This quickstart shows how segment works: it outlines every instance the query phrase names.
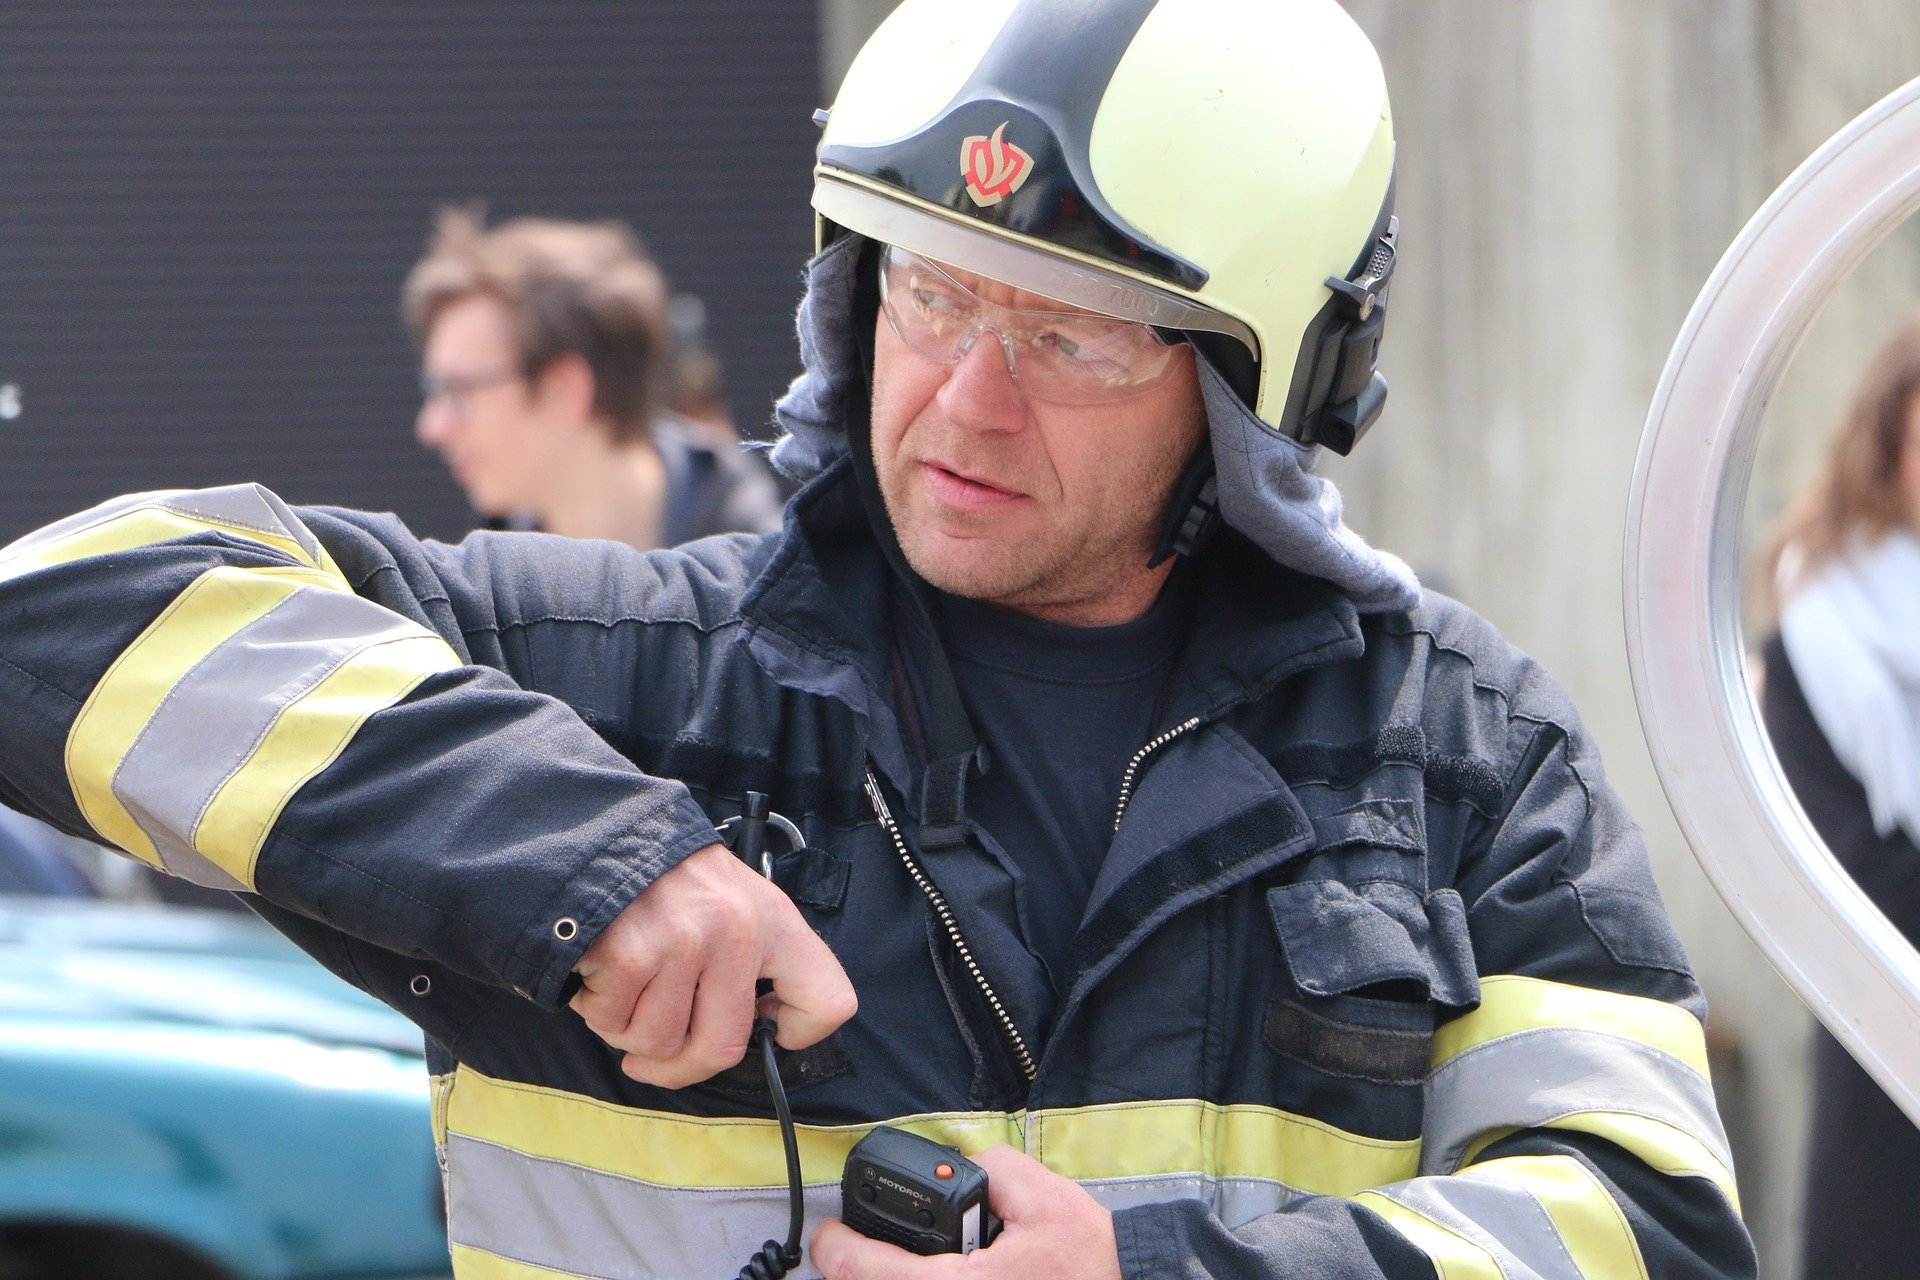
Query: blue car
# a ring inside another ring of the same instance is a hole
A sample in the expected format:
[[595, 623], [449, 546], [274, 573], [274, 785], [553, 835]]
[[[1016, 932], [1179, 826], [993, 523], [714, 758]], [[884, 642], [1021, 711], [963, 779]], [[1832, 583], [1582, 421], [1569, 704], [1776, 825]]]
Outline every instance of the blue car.
[[[418, 1031], [396, 1014], [338, 981], [249, 914], [107, 902], [48, 886], [61, 881], [58, 867], [38, 866], [42, 884], [0, 897], [0, 1279], [15, 1280], [273, 1280], [448, 1276], [440, 1175], [432, 1143], [428, 1084]], [[0, 866], [16, 854], [0, 829]], [[16, 891], [31, 874], [13, 866]]]

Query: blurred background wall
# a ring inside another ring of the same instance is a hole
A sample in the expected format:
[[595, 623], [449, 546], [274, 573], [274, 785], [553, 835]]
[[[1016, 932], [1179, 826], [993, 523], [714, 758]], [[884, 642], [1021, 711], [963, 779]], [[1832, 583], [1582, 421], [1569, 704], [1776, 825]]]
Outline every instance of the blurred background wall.
[[775, 11], [754, 0], [556, 0], [508, 1], [147, 0], [137, 5], [5, 0], [0, 17], [0, 385], [0, 485], [0, 542], [119, 491], [261, 480], [289, 499], [398, 510], [422, 532], [448, 536], [471, 526], [465, 504], [439, 460], [411, 443], [417, 363], [396, 308], [401, 278], [425, 247], [433, 213], [444, 202], [476, 202], [495, 220], [526, 213], [633, 222], [676, 286], [703, 296], [741, 426], [757, 430], [795, 367], [791, 320], [800, 266], [811, 245], [808, 163], [819, 78], [818, 26], [812, 9]]
[[[835, 0], [777, 10], [750, 0], [420, 4], [155, 0], [133, 7], [7, 0], [0, 17], [0, 541], [109, 493], [260, 478], [291, 498], [397, 510], [424, 533], [453, 534], [471, 518], [438, 461], [412, 444], [414, 358], [396, 316], [395, 294], [439, 203], [480, 199], [495, 219], [521, 213], [632, 220], [678, 286], [704, 296], [739, 423], [751, 435], [795, 366], [790, 323], [811, 224], [805, 207], [814, 106], [823, 104], [888, 0]], [[1403, 258], [1385, 364], [1395, 392], [1386, 418], [1353, 459], [1327, 465], [1347, 492], [1352, 523], [1489, 616], [1571, 687], [1648, 835], [1664, 890], [1714, 1000], [1714, 1063], [1768, 1280], [1793, 1275], [1807, 1018], [1704, 884], [1668, 813], [1640, 735], [1625, 666], [1619, 574], [1625, 500], [1639, 430], [1668, 346], [1698, 288], [1745, 219], [1813, 146], [1920, 67], [1920, 9], [1895, 0], [1345, 0], [1385, 57], [1402, 143]], [[1756, 527], [1792, 492], [1865, 352], [1912, 297], [1920, 246], [1900, 236], [1836, 302], [1788, 376], [1754, 485]]]

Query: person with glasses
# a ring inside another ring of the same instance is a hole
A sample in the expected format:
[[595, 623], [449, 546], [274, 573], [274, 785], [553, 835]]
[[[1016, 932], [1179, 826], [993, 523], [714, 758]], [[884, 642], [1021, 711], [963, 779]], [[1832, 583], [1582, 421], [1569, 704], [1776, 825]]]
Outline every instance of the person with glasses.
[[421, 351], [423, 401], [415, 424], [419, 442], [439, 452], [474, 508], [496, 528], [537, 529], [573, 537], [614, 539], [644, 550], [726, 532], [770, 532], [780, 524], [780, 495], [762, 464], [744, 454], [732, 434], [672, 413], [671, 331], [665, 282], [630, 231], [620, 225], [519, 218], [487, 230], [460, 210], [443, 212], [430, 250], [407, 277], [402, 310]]
[[[813, 168], [817, 247], [797, 319], [805, 371], [779, 404], [775, 464], [805, 483], [777, 536], [712, 538], [669, 553], [497, 533], [424, 544], [389, 517], [287, 505], [257, 487], [127, 498], [0, 550], [0, 797], [191, 876], [250, 889], [262, 912], [336, 970], [405, 1011], [427, 1032], [457, 1274], [702, 1277], [769, 1276], [1025, 1280], [1751, 1277], [1757, 1273], [1706, 1071], [1703, 1000], [1652, 881], [1642, 843], [1564, 692], [1489, 626], [1348, 529], [1317, 453], [1352, 450], [1383, 410], [1376, 360], [1398, 252], [1392, 123], [1377, 55], [1335, 0], [907, 0], [860, 52], [829, 114]], [[921, 1257], [839, 1221], [840, 1176], [853, 1144], [885, 1122], [954, 1144], [982, 1165], [1003, 1230], [969, 1258]], [[755, 1011], [775, 1021], [808, 1249], [788, 1253], [789, 1176]], [[750, 867], [718, 838], [766, 826]]]

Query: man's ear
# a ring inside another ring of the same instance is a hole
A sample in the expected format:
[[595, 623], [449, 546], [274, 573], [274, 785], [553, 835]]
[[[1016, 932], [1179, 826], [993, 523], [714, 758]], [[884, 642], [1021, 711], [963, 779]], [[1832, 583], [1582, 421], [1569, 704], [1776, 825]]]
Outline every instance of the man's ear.
[[533, 391], [543, 407], [553, 410], [557, 416], [574, 421], [587, 421], [593, 414], [596, 385], [594, 375], [588, 362], [577, 352], [563, 352], [548, 362], [532, 379]]

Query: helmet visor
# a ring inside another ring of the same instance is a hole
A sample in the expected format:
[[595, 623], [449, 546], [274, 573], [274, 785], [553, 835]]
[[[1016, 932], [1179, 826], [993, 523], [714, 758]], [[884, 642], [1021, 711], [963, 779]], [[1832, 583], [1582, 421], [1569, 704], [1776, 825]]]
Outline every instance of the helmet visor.
[[1256, 360], [1261, 355], [1258, 340], [1246, 323], [1170, 291], [1123, 277], [1098, 266], [1029, 244], [1014, 236], [971, 226], [949, 213], [901, 195], [872, 189], [863, 179], [817, 168], [813, 205], [825, 220], [875, 241], [901, 247], [943, 262], [961, 264], [993, 279], [1076, 307], [1164, 329], [1223, 333], [1240, 342]]

